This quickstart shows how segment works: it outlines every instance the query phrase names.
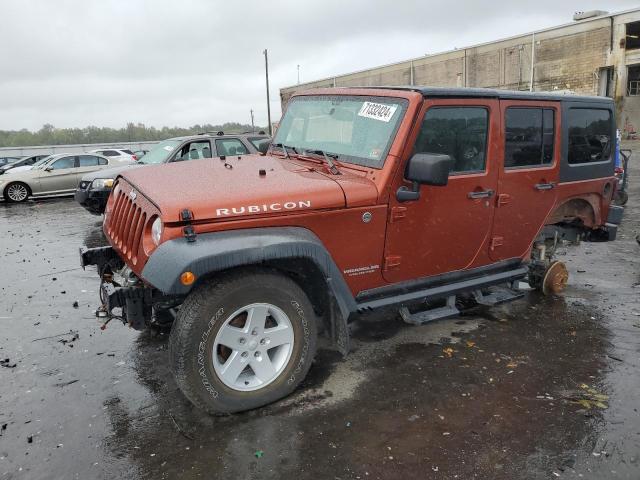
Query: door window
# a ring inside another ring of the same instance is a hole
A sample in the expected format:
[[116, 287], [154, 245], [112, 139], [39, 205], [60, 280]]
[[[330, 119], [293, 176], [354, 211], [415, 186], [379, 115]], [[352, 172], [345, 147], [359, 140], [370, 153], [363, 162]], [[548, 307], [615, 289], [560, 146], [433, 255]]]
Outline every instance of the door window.
[[59, 159], [52, 164], [51, 167], [54, 170], [67, 169], [75, 167], [75, 157], [66, 157]]
[[246, 147], [241, 141], [237, 139], [230, 138], [228, 139], [222, 139], [216, 140], [217, 155], [221, 156], [244, 155], [249, 153]]
[[174, 161], [179, 161], [195, 159], [211, 158], [212, 157], [210, 144], [209, 141], [198, 141], [196, 142], [191, 142], [183, 146], [175, 157]]
[[89, 167], [96, 166], [100, 165], [99, 158], [99, 157], [88, 155], [81, 155], [79, 158], [79, 166], [82, 167]]
[[602, 109], [574, 108], [569, 110], [568, 119], [569, 144], [568, 153], [568, 164], [577, 164], [606, 161], [610, 160], [611, 152], [611, 136], [612, 128], [610, 111]]
[[415, 145], [415, 153], [436, 153], [449, 155], [453, 159], [452, 175], [459, 173], [480, 172], [485, 170], [486, 160], [488, 125], [488, 109], [481, 107], [432, 107], [426, 112], [422, 126]]
[[554, 138], [554, 109], [530, 108], [507, 108], [505, 115], [505, 153], [504, 164], [505, 168], [530, 167], [551, 164], [553, 160]]

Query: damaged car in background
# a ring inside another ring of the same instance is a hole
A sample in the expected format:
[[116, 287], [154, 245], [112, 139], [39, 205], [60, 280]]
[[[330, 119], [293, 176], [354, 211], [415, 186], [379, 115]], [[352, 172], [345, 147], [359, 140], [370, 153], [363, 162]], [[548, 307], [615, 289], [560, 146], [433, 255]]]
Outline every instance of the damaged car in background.
[[160, 164], [193, 160], [207, 159], [216, 157], [225, 158], [229, 156], [255, 154], [260, 142], [268, 141], [269, 137], [263, 134], [229, 134], [219, 131], [184, 137], [172, 138], [161, 142], [134, 163], [123, 166], [85, 175], [79, 181], [75, 194], [76, 201], [92, 214], [102, 215], [104, 210], [115, 179], [127, 169]]
[[[478, 89], [412, 87], [319, 89], [295, 94], [288, 105], [269, 151], [262, 157], [228, 155], [225, 161], [205, 161], [127, 169], [114, 178], [114, 191], [107, 201], [103, 230], [111, 246], [81, 250], [82, 266], [96, 265], [101, 279], [99, 312], [107, 324], [113, 317], [138, 330], [151, 326], [170, 328], [169, 358], [179, 388], [194, 405], [211, 413], [229, 413], [260, 407], [290, 394], [302, 382], [315, 357], [318, 334], [325, 334], [343, 355], [349, 351], [349, 323], [360, 313], [379, 308], [395, 308], [404, 321], [415, 326], [458, 314], [461, 308], [476, 305], [493, 305], [523, 297], [522, 280], [550, 295], [562, 291], [568, 280], [567, 268], [553, 257], [558, 244], [577, 240], [613, 241], [624, 209], [610, 204], [617, 188], [611, 142], [615, 137], [614, 102], [609, 98]], [[583, 150], [584, 138], [590, 146], [588, 156]]]

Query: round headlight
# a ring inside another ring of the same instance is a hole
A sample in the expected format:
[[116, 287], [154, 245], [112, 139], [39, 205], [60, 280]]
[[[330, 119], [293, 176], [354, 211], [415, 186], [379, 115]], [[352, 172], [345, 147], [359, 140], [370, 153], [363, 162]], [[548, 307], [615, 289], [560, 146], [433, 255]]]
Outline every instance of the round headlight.
[[155, 245], [158, 246], [161, 238], [163, 225], [160, 217], [156, 218], [152, 225], [151, 230], [151, 237]]

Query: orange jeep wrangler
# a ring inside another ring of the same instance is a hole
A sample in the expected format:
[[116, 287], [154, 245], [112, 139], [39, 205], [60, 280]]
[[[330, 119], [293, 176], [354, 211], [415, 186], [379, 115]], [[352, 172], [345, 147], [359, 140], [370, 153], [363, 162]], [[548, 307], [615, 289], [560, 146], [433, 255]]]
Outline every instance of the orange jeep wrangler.
[[232, 156], [127, 170], [118, 177], [107, 204], [103, 228], [111, 246], [81, 251], [82, 266], [96, 265], [101, 278], [101, 316], [118, 318], [138, 330], [150, 325], [170, 326], [170, 355], [178, 386], [195, 405], [211, 413], [243, 411], [264, 405], [290, 394], [307, 374], [316, 351], [318, 333], [325, 333], [344, 355], [349, 350], [349, 323], [357, 313], [381, 307], [397, 306], [403, 320], [416, 325], [459, 313], [460, 305], [495, 304], [523, 296], [517, 285], [523, 280], [546, 292], [559, 292], [568, 280], [564, 264], [552, 260], [556, 246], [564, 241], [614, 239], [623, 208], [610, 205], [616, 186], [613, 155], [615, 138], [614, 103], [608, 98], [458, 88], [396, 87], [322, 89], [300, 93], [291, 98], [272, 144], [258, 155]]

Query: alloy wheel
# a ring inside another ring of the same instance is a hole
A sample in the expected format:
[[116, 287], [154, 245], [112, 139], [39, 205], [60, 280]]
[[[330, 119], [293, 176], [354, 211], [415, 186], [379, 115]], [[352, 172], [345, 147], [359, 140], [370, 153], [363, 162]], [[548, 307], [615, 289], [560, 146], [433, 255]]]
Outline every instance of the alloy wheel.
[[217, 333], [213, 346], [213, 367], [220, 380], [229, 388], [239, 391], [253, 391], [263, 388], [278, 378], [288, 364], [293, 350], [294, 340], [294, 331], [289, 317], [279, 308], [274, 305], [265, 303], [254, 303], [241, 308], [236, 311], [227, 318]]

